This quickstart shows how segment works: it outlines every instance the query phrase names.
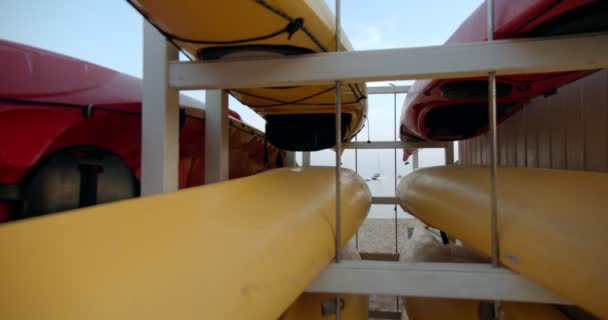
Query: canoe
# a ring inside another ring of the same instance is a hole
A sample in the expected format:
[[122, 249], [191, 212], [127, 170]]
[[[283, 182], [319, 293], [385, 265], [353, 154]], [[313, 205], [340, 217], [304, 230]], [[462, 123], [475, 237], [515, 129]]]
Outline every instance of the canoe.
[[[194, 0], [181, 0], [169, 2], [160, 0], [128, 0], [132, 5], [169, 40], [180, 48], [192, 59], [209, 60], [228, 59], [241, 56], [263, 56], [292, 55], [335, 51], [335, 29], [333, 15], [323, 0], [295, 0], [291, 1], [269, 0], [200, 1]], [[252, 88], [227, 90], [232, 96], [255, 111], [266, 119], [266, 133], [269, 141], [280, 148], [293, 151], [315, 151], [335, 146], [335, 85], [274, 88]], [[342, 112], [342, 139], [349, 140], [362, 128], [367, 111], [366, 88], [364, 83], [343, 83], [341, 90]], [[353, 50], [348, 40], [344, 35], [340, 44], [340, 50]]]
[[[439, 262], [462, 263], [489, 263], [489, 258], [465, 246], [452, 243], [444, 244], [428, 232], [422, 225], [418, 224], [414, 229], [413, 235], [400, 250], [401, 254], [400, 261], [407, 262]], [[448, 319], [457, 320], [488, 319], [493, 306], [488, 301], [434, 298], [412, 297], [401, 297], [409, 320], [432, 319]], [[566, 320], [568, 318], [552, 305], [514, 302], [503, 302], [502, 306], [505, 319], [518, 319], [522, 320], [527, 319], [533, 320], [544, 319]]]
[[[420, 80], [415, 82], [403, 105], [401, 117], [400, 136], [403, 141], [420, 141], [425, 140], [448, 141], [467, 139], [488, 131], [488, 91], [487, 78], [477, 78]], [[548, 0], [517, 1], [495, 0], [495, 39], [523, 38], [561, 35], [608, 30], [608, 1], [583, 0], [570, 1]], [[502, 76], [497, 77], [497, 118], [499, 123], [523, 108], [533, 98], [555, 94], [560, 87], [587, 75], [594, 71], [569, 72]], [[452, 44], [487, 40], [487, 9], [485, 1], [471, 16], [467, 18], [445, 44]], [[411, 153], [410, 149], [403, 157], [407, 158]]]
[[[0, 75], [0, 222], [133, 197], [139, 194], [141, 118], [141, 103], [142, 95], [141, 80], [91, 63], [43, 50], [7, 41], [0, 41], [0, 58], [4, 63], [3, 71]], [[263, 134], [239, 120], [238, 113], [230, 112], [230, 178], [245, 177], [271, 168], [280, 167], [285, 163], [285, 153], [269, 144], [265, 152]], [[180, 103], [183, 107], [181, 114], [179, 175], [179, 188], [201, 185], [204, 181], [204, 104], [186, 96], [180, 96]]]
[[[0, 225], [0, 260], [2, 264], [0, 275], [0, 319], [45, 319], [50, 320], [95, 319], [237, 319], [247, 315], [247, 319], [278, 319], [333, 258], [335, 253], [335, 167], [306, 167], [277, 169], [249, 177], [152, 196], [79, 209], [73, 211]], [[342, 245], [346, 244], [364, 220], [371, 204], [371, 196], [365, 181], [354, 172], [344, 169], [341, 173]]]
[[[508, 167], [499, 167], [498, 172], [498, 226], [500, 262], [507, 267], [554, 291], [568, 301], [603, 319], [608, 317], [608, 306], [602, 298], [608, 296], [608, 252], [602, 247], [608, 240], [605, 229], [608, 224], [608, 199], [604, 193], [608, 188], [608, 174], [604, 173]], [[403, 178], [398, 187], [398, 201], [403, 209], [431, 226], [445, 231], [469, 246], [487, 255], [491, 255], [490, 224], [490, 180], [488, 167], [480, 166], [436, 167], [417, 170]]]

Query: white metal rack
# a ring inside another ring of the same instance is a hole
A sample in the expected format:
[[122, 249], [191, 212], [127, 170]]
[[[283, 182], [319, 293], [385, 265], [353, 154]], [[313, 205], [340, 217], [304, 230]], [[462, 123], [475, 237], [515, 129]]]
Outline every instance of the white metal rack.
[[278, 87], [319, 84], [333, 85], [335, 80], [354, 82], [408, 80], [441, 78], [486, 77], [489, 72], [495, 71], [497, 76], [504, 75], [597, 69], [605, 67], [606, 53], [608, 49], [608, 35], [604, 33], [562, 37], [507, 40], [397, 49], [320, 53], [311, 55], [226, 61], [204, 62], [199, 61], [187, 62], [170, 61], [168, 67], [169, 76], [168, 85], [179, 90], [261, 87]]
[[[178, 134], [178, 90], [191, 89], [207, 89], [206, 138], [205, 166], [207, 183], [225, 180], [228, 175], [227, 148], [227, 94], [223, 91], [210, 89], [330, 84], [337, 80], [348, 81], [372, 81], [487, 76], [490, 71], [500, 75], [608, 68], [608, 34], [591, 34], [565, 37], [498, 41], [439, 46], [354, 52], [337, 52], [288, 57], [207, 62], [177, 62], [177, 51], [152, 27], [144, 21], [144, 92], [142, 122], [142, 194], [146, 195], [177, 190]], [[473, 264], [445, 264], [427, 263], [405, 264], [390, 262], [346, 261], [337, 264], [332, 264], [309, 286], [308, 291], [379, 294], [533, 302], [568, 303], [555, 294], [508, 270]], [[396, 141], [381, 142], [353, 142], [346, 144], [346, 148], [402, 148], [404, 143]], [[416, 148], [433, 147], [446, 148], [446, 161], [453, 161], [453, 151], [450, 144], [422, 143], [407, 143], [408, 147]], [[392, 88], [370, 89], [370, 93], [403, 93], [409, 91], [409, 86], [398, 86]], [[394, 203], [394, 199], [374, 198], [374, 203]], [[303, 164], [308, 165], [310, 161], [305, 152]]]

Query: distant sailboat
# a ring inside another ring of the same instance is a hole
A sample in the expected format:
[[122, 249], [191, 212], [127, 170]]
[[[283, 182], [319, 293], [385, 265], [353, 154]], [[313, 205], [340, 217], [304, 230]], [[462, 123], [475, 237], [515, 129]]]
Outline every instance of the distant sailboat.
[[370, 179], [366, 179], [366, 181], [374, 181], [385, 180], [386, 178], [387, 177], [383, 175], [383, 171], [381, 166], [379, 157], [377, 157], [377, 160], [378, 172], [373, 174], [371, 178]]

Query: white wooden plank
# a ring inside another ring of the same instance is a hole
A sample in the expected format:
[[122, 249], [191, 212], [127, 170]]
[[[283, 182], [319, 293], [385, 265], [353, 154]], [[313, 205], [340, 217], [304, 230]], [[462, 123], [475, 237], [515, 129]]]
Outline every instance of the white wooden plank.
[[514, 119], [520, 115], [520, 111], [514, 115], [508, 120], [506, 121], [508, 128], [506, 135], [508, 135], [509, 139], [507, 148], [508, 150], [507, 165], [512, 166], [516, 166], [516, 159], [517, 159], [516, 149], [517, 139], [516, 130], [517, 121]]
[[467, 156], [468, 152], [466, 143], [463, 141], [458, 141], [459, 159], [459, 164], [464, 165], [468, 164], [468, 160]]
[[497, 131], [497, 144], [498, 160], [498, 164], [501, 165], [506, 165], [507, 161], [507, 144], [508, 140], [507, 131], [504, 122], [498, 126]]
[[562, 96], [566, 104], [567, 116], [568, 120], [566, 124], [567, 131], [566, 138], [566, 148], [567, 152], [566, 157], [567, 165], [567, 169], [572, 170], [585, 170], [585, 155], [583, 118], [582, 115], [583, 112], [581, 103], [582, 99], [581, 95], [582, 91], [579, 85], [561, 87]]
[[514, 133], [514, 126], [513, 117], [518, 115], [516, 114], [506, 121], [507, 129], [506, 127], [505, 134], [507, 139], [506, 148], [507, 157], [506, 161], [506, 165], [511, 166], [516, 166], [516, 136]]
[[538, 166], [537, 157], [537, 129], [534, 122], [535, 118], [535, 114], [537, 110], [537, 106], [528, 106], [528, 107], [524, 114], [525, 128], [526, 154], [526, 167], [535, 168]]
[[468, 139], [471, 151], [471, 159], [470, 163], [474, 165], [479, 164], [481, 164], [479, 159], [480, 155], [478, 148], [479, 139], [478, 138]]
[[324, 84], [332, 84], [337, 80], [358, 82], [409, 79], [455, 78], [479, 76], [486, 76], [489, 71], [495, 71], [497, 75], [596, 69], [608, 67], [608, 34], [595, 34], [562, 37], [508, 40], [398, 49], [323, 53], [285, 57], [272, 57], [243, 60], [234, 59], [208, 62], [172, 62], [170, 66], [170, 83], [172, 87], [182, 89], [208, 89], [265, 87]]
[[477, 157], [476, 151], [475, 144], [474, 140], [470, 139], [468, 140], [467, 140], [469, 152], [469, 164], [476, 164], [476, 155]]
[[467, 165], [471, 164], [471, 147], [469, 141], [460, 141], [460, 148], [458, 149], [462, 149], [463, 157], [461, 164]]
[[442, 298], [475, 299], [528, 302], [567, 304], [565, 300], [548, 290], [506, 269], [492, 267], [486, 264], [444, 263], [417, 263], [345, 260], [339, 263], [331, 263], [308, 287], [305, 292], [370, 294]]
[[590, 75], [579, 81], [582, 91], [582, 106], [584, 130], [585, 148], [585, 166], [586, 170], [595, 171], [606, 171], [606, 164], [608, 161], [607, 148], [605, 147], [607, 143], [606, 139], [608, 135], [607, 131], [608, 125], [606, 122], [607, 115], [606, 104], [606, 72], [602, 71]]
[[489, 165], [490, 161], [490, 155], [489, 140], [489, 136], [487, 133], [482, 135], [479, 138], [480, 144], [479, 149], [480, 147], [481, 159], [481, 164], [485, 165]]
[[539, 101], [539, 105], [536, 112], [534, 121], [537, 128], [537, 142], [538, 164], [539, 168], [551, 168], [551, 138], [550, 134], [551, 124], [551, 118], [550, 100], [547, 98], [541, 98]]
[[462, 164], [466, 163], [465, 152], [466, 154], [465, 145], [461, 142], [463, 141], [459, 141], [455, 143], [458, 143], [458, 160], [460, 164]]
[[476, 163], [477, 164], [481, 165], [484, 164], [484, 159], [483, 154], [482, 143], [485, 138], [486, 137], [482, 135], [482, 136], [477, 137], [475, 140]]
[[525, 108], [517, 114], [513, 121], [515, 121], [514, 130], [516, 137], [516, 166], [521, 167], [526, 167], [526, 142], [525, 138], [526, 134], [525, 133], [526, 129], [525, 124], [525, 116], [526, 108]]
[[468, 139], [470, 140], [466, 140], [468, 152], [468, 160], [467, 164], [471, 165], [474, 164], [475, 164], [475, 159], [476, 155], [474, 145], [474, 140], [472, 139]]
[[158, 31], [145, 20], [143, 26], [144, 41], [143, 48], [143, 78], [141, 160], [141, 195], [149, 195], [178, 190], [179, 133], [179, 99], [177, 90], [168, 88], [168, 79], [167, 64], [169, 60], [177, 60], [178, 52], [176, 48], [168, 43]]
[[468, 153], [467, 146], [465, 142], [463, 141], [458, 141], [459, 159], [459, 164], [464, 165], [468, 164], [468, 157], [467, 159]]
[[568, 120], [566, 111], [567, 105], [561, 97], [563, 91], [561, 89], [559, 94], [551, 97], [550, 103], [552, 108], [552, 112], [550, 117], [551, 125], [551, 168], [558, 169], [566, 169], [566, 128]]

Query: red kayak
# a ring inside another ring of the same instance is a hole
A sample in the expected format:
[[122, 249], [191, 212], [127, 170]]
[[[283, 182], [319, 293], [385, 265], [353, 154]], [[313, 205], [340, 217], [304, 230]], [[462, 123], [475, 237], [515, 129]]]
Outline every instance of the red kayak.
[[[39, 215], [138, 196], [139, 192], [142, 80], [100, 66], [43, 50], [0, 40], [0, 59], [3, 69], [0, 75], [0, 222]], [[248, 176], [270, 168], [279, 167], [284, 163], [284, 152], [265, 144], [263, 134], [241, 122], [237, 113], [230, 111], [230, 178]], [[204, 180], [204, 112], [201, 102], [181, 96], [179, 183], [180, 188], [201, 185]]]
[[[402, 110], [400, 133], [402, 141], [451, 141], [471, 138], [487, 131], [488, 122], [487, 77], [458, 79], [416, 81], [406, 99]], [[495, 39], [556, 36], [570, 34], [603, 31], [608, 30], [608, 1], [584, 0], [495, 0]], [[497, 77], [497, 115], [499, 123], [521, 109], [535, 96], [555, 94], [558, 88], [587, 75], [594, 71], [581, 71], [544, 74], [536, 74], [505, 76]], [[448, 40], [447, 44], [481, 41], [487, 40], [487, 6], [484, 2], [456, 31]], [[404, 153], [404, 161], [414, 151], [408, 148]]]

